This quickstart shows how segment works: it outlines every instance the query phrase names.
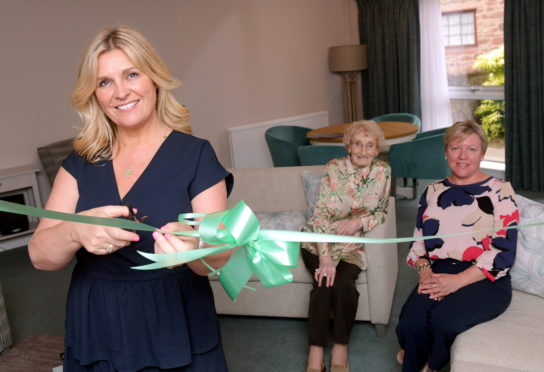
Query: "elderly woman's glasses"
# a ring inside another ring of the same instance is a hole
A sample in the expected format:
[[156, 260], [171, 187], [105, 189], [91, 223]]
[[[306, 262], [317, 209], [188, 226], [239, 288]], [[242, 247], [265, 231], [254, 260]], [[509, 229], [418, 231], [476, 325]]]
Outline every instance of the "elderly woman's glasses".
[[364, 143], [360, 141], [355, 141], [350, 144], [358, 150], [366, 149], [367, 151], [373, 150], [376, 148], [376, 144], [373, 142]]

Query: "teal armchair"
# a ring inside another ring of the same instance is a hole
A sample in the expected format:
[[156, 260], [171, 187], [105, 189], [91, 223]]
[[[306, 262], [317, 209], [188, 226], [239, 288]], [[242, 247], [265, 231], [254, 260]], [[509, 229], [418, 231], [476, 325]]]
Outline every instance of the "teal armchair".
[[414, 124], [418, 126], [420, 132], [422, 125], [420, 118], [414, 114], [408, 113], [389, 113], [381, 115], [371, 118], [370, 120], [375, 121], [395, 121], [406, 122]]
[[309, 141], [306, 137], [307, 132], [311, 130], [311, 128], [296, 126], [275, 126], [266, 130], [265, 134], [265, 138], [275, 167], [292, 166], [301, 166], [298, 156], [297, 149], [301, 146], [309, 145]]
[[306, 146], [302, 146], [298, 148], [298, 155], [300, 162], [302, 166], [311, 165], [323, 165], [332, 159], [347, 156], [347, 151], [344, 146], [328, 145], [308, 145]]
[[[397, 177], [403, 177], [406, 183], [407, 179], [413, 179], [412, 187], [413, 197], [417, 197], [417, 179], [425, 179], [438, 180], [449, 176], [450, 172], [445, 157], [444, 148], [443, 133], [431, 135], [423, 135], [408, 142], [392, 145], [389, 152], [389, 161], [392, 171], [392, 176], [394, 181]], [[396, 192], [396, 183], [394, 189]]]

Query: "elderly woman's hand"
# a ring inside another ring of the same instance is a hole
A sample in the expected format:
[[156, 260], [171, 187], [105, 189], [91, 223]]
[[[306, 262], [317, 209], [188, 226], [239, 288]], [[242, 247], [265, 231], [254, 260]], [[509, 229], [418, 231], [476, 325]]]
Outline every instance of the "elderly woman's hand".
[[362, 222], [361, 220], [357, 218], [352, 218], [354, 219], [349, 219], [338, 221], [336, 227], [336, 233], [339, 235], [346, 235], [351, 236], [355, 234], [357, 232], [361, 230], [362, 226]]
[[336, 268], [330, 255], [320, 255], [319, 258], [320, 263], [319, 268], [315, 270], [314, 277], [319, 287], [320, 285], [321, 287], [323, 279], [325, 279], [324, 285], [327, 287], [333, 286], [336, 272]]
[[155, 240], [155, 253], [169, 253], [192, 250], [198, 248], [198, 238], [194, 237], [181, 236], [169, 234], [168, 232], [187, 231], [192, 230], [192, 226], [178, 222], [171, 222], [159, 229], [167, 232], [163, 234], [158, 231], [153, 232], [153, 236]]

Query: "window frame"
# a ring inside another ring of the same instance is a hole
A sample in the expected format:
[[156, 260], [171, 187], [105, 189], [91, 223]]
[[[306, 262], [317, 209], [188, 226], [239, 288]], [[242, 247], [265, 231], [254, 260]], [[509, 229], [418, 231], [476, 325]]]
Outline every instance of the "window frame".
[[[473, 38], [474, 42], [469, 44], [464, 44], [464, 43], [453, 45], [449, 45], [445, 42], [451, 38], [449, 33], [446, 35], [443, 27], [444, 37], [444, 44], [445, 48], [450, 48], [469, 47], [478, 45], [477, 35], [477, 28], [476, 9], [465, 9], [461, 10], [454, 10], [443, 12], [441, 13], [442, 19], [442, 24], [444, 28], [444, 18], [453, 15], [462, 15], [468, 13], [472, 14], [472, 20]], [[457, 25], [460, 29], [460, 33], [457, 36], [461, 38], [461, 41], [463, 36], [462, 29], [462, 22]]]

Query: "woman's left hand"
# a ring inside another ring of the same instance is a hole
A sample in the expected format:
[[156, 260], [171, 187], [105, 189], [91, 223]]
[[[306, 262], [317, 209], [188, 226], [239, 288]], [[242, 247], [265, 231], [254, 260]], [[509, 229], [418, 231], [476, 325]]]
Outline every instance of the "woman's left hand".
[[158, 231], [153, 232], [153, 236], [155, 240], [155, 253], [169, 253], [192, 250], [198, 248], [198, 238], [194, 237], [181, 236], [169, 234], [168, 231], [174, 232], [181, 231], [189, 231], [194, 229], [189, 225], [178, 222], [171, 222], [159, 229], [166, 232], [164, 234]]
[[336, 229], [336, 233], [339, 235], [346, 235], [351, 236], [355, 234], [357, 232], [361, 230], [362, 226], [362, 222], [358, 218], [354, 218], [352, 219], [342, 220], [337, 222]]
[[457, 274], [439, 274], [433, 273], [419, 285], [419, 292], [423, 294], [428, 294], [430, 298], [438, 301], [441, 300], [446, 296], [457, 291], [462, 285], [460, 278]]

